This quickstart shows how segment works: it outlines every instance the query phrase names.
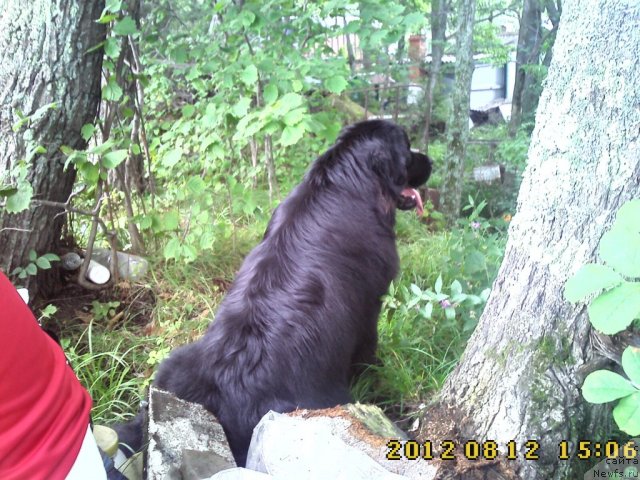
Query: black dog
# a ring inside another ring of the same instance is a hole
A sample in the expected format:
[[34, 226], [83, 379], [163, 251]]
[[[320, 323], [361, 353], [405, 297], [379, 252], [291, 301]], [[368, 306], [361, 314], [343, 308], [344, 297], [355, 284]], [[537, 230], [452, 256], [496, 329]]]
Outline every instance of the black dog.
[[424, 155], [411, 152], [408, 138], [403, 129], [388, 121], [375, 120], [358, 123], [344, 129], [334, 145], [314, 162], [304, 179], [275, 210], [262, 241], [246, 258], [230, 290], [219, 308], [215, 320], [200, 340], [177, 349], [160, 366], [154, 385], [183, 399], [201, 404], [217, 416], [226, 433], [237, 463], [244, 466], [253, 428], [267, 411], [287, 412], [300, 408], [325, 408], [350, 402], [350, 381], [360, 365], [374, 362], [377, 343], [377, 323], [381, 301], [398, 269], [398, 258], [395, 242], [395, 209], [422, 209], [421, 197], [414, 189], [427, 181], [431, 171], [431, 161]]

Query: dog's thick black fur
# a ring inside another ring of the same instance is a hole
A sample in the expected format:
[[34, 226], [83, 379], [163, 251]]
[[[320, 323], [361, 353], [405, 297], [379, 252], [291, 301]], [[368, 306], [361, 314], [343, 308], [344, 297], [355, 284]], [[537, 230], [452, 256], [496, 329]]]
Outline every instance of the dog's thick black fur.
[[[253, 429], [267, 411], [287, 412], [300, 408], [323, 408], [351, 402], [349, 384], [359, 366], [374, 362], [377, 343], [377, 323], [381, 301], [398, 269], [394, 229], [396, 208], [412, 209], [420, 202], [413, 189], [424, 183], [431, 173], [431, 162], [425, 155], [411, 152], [408, 138], [403, 129], [388, 121], [375, 120], [362, 122], [345, 128], [333, 146], [315, 161], [303, 180], [275, 210], [262, 241], [246, 258], [214, 321], [200, 340], [177, 349], [161, 364], [154, 383], [159, 388], [172, 392], [183, 399], [201, 404], [217, 416], [226, 433], [237, 464], [244, 465]], [[136, 445], [141, 439], [120, 438]]]

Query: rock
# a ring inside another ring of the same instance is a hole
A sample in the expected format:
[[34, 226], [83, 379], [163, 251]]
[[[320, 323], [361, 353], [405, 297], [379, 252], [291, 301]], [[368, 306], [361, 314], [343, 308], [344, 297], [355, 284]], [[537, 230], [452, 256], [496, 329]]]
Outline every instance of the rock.
[[301, 410], [285, 415], [269, 412], [255, 428], [248, 456], [247, 467], [272, 475], [278, 479], [317, 478], [346, 478], [356, 480], [408, 478], [412, 479], [433, 478], [434, 466], [423, 460], [387, 460], [387, 442], [391, 439], [406, 440], [407, 436], [393, 425], [377, 406], [355, 404], [322, 410]]
[[303, 478], [319, 478], [324, 479], [343, 478], [351, 480], [369, 480], [373, 478], [381, 480], [398, 480], [403, 478], [388, 471], [366, 454], [354, 447], [348, 445], [332, 432], [332, 419], [316, 417], [316, 421], [309, 421], [303, 418], [270, 412], [260, 422], [254, 430], [247, 461], [247, 468], [269, 474], [280, 480], [297, 480]]
[[61, 257], [61, 266], [64, 270], [71, 271], [77, 270], [81, 266], [83, 261], [81, 257], [77, 253], [73, 252], [68, 252]]
[[269, 480], [275, 478], [270, 475], [263, 473], [251, 470], [245, 468], [235, 467], [237, 468], [228, 469], [220, 472], [206, 480]]
[[185, 449], [183, 452], [181, 468], [182, 480], [199, 480], [208, 477], [217, 472], [221, 472], [234, 466], [235, 464], [230, 463], [227, 459], [214, 452], [208, 451], [202, 451]]
[[[148, 437], [149, 441], [147, 456], [147, 480], [163, 480], [168, 478], [183, 479], [205, 478], [214, 474], [223, 469], [236, 467], [223, 430], [215, 417], [201, 406], [178, 399], [169, 393], [151, 387], [150, 392]], [[187, 477], [193, 473], [196, 477]]]

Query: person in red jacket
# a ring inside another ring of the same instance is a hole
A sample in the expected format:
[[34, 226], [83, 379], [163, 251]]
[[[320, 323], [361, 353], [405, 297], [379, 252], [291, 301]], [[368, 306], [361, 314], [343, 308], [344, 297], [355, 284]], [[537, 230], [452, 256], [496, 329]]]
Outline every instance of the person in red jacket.
[[33, 315], [6, 276], [0, 272], [0, 480], [42, 480], [73, 479], [96, 480], [105, 479], [106, 475], [102, 460], [89, 426], [89, 415], [92, 401], [87, 391], [83, 388], [69, 365], [60, 346], [41, 329]]

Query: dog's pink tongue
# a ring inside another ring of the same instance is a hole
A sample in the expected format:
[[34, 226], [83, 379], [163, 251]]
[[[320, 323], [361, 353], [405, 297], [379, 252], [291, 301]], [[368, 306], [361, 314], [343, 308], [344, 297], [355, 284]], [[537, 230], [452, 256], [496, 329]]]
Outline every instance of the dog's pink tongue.
[[416, 201], [416, 209], [417, 215], [421, 217], [424, 212], [424, 208], [422, 200], [419, 192], [415, 189], [407, 188], [402, 191], [402, 195], [406, 197], [413, 197]]

